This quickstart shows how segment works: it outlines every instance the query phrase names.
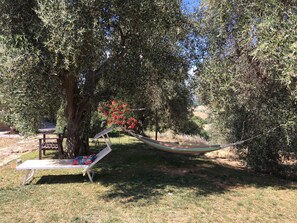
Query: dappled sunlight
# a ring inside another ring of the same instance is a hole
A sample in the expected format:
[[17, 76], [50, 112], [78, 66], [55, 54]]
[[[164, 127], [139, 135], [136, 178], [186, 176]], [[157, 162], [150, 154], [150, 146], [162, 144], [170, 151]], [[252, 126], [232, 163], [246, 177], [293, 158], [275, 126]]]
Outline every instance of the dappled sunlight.
[[152, 150], [145, 145], [140, 143], [135, 143], [128, 146], [114, 145], [114, 152], [100, 165], [96, 181], [112, 188], [104, 195], [102, 195], [104, 199], [119, 199], [123, 202], [134, 202], [141, 199], [154, 200], [161, 198], [165, 193], [168, 186], [172, 187], [179, 191], [186, 189], [190, 190], [192, 195], [201, 196], [206, 196], [216, 194], [225, 193], [238, 187], [272, 187], [282, 189], [296, 189], [296, 184], [270, 176], [247, 171], [247, 170], [219, 164], [206, 159], [202, 159], [191, 155], [178, 155]]
[[[20, 219], [26, 214], [23, 208], [24, 204], [29, 205], [33, 212], [24, 219], [29, 222], [30, 218], [37, 219], [51, 219], [55, 221], [62, 219], [79, 219], [83, 221], [96, 222], [98, 217], [106, 219], [116, 218], [127, 219], [127, 222], [136, 222], [140, 219], [146, 218], [148, 223], [154, 217], [160, 221], [171, 222], [178, 219], [182, 222], [186, 219], [196, 219], [197, 214], [208, 219], [220, 219], [223, 214], [227, 213], [237, 220], [247, 219], [246, 214], [249, 209], [249, 217], [261, 217], [263, 212], [266, 212], [263, 218], [278, 219], [284, 215], [275, 215], [280, 208], [289, 208], [285, 218], [294, 219], [294, 211], [289, 211], [295, 201], [296, 193], [296, 183], [271, 176], [252, 172], [245, 169], [218, 163], [208, 158], [191, 155], [181, 155], [168, 153], [149, 148], [148, 146], [129, 137], [112, 138], [114, 150], [95, 166], [94, 183], [90, 183], [87, 176], [83, 176], [79, 170], [46, 170], [38, 171], [30, 184], [24, 187], [20, 186], [24, 172], [15, 170], [15, 163], [13, 162], [1, 169], [0, 182], [0, 205], [2, 202], [2, 211], [7, 217], [13, 215]], [[24, 160], [37, 158], [39, 154], [35, 151], [22, 156]], [[47, 153], [46, 158], [54, 158], [56, 153]], [[260, 214], [257, 210], [265, 205]], [[83, 208], [84, 212], [80, 212]]]

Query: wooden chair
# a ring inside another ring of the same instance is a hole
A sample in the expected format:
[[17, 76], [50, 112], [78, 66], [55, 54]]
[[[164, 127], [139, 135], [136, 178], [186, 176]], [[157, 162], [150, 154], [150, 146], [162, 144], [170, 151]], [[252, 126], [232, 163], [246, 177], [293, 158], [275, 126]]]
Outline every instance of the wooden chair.
[[56, 136], [58, 137], [46, 137], [47, 133], [43, 133], [43, 138], [40, 138], [39, 141], [39, 158], [41, 161], [42, 157], [42, 152], [44, 156], [45, 155], [45, 151], [48, 150], [57, 150], [59, 153], [59, 158], [62, 158], [64, 153], [63, 150], [63, 140], [65, 136], [65, 131], [66, 129], [64, 127], [63, 133], [60, 133]]

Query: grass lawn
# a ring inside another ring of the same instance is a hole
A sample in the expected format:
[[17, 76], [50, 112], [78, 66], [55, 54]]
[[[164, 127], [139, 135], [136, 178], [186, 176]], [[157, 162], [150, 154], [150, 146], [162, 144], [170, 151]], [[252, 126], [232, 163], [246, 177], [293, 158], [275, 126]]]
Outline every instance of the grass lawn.
[[[96, 170], [95, 183], [90, 183], [87, 178], [82, 176], [79, 170], [43, 171], [37, 172], [32, 183], [24, 187], [20, 186], [24, 172], [15, 170], [14, 162], [0, 169], [0, 222], [132, 222], [225, 222], [297, 222], [297, 183], [224, 165], [217, 164], [208, 159], [201, 158], [194, 156], [176, 155], [150, 149], [145, 145], [130, 137], [112, 138], [113, 144], [113, 151], [98, 164]], [[38, 157], [36, 151], [23, 156], [23, 160], [30, 159]]]

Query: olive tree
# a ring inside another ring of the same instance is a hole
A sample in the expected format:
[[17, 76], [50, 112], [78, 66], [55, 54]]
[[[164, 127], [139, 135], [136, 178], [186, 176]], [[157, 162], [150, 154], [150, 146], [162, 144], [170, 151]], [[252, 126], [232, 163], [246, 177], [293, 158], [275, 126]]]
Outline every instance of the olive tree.
[[229, 139], [234, 141], [259, 136], [245, 143], [240, 147], [248, 149], [247, 160], [249, 165], [259, 170], [278, 171], [280, 160], [288, 155], [296, 152], [297, 139], [296, 135], [297, 105], [296, 89], [297, 83], [296, 75], [297, 67], [297, 41], [296, 37], [297, 23], [297, 1], [260, 1], [256, 0], [250, 1], [210, 1], [202, 1], [200, 9], [196, 13], [196, 28], [197, 39], [204, 52], [204, 58], [197, 62], [197, 70], [199, 93], [205, 101], [211, 108], [215, 118], [229, 135]]
[[140, 1], [136, 0], [128, 1], [112, 0], [108, 1], [98, 0], [36, 0], [20, 1], [0, 0], [0, 24], [3, 28], [0, 32], [0, 71], [4, 109], [14, 124], [22, 131], [35, 130], [40, 117], [50, 111], [57, 111], [61, 104], [65, 104], [64, 113], [67, 123], [68, 134], [67, 143], [67, 155], [71, 157], [88, 152], [88, 130], [90, 123], [91, 112], [100, 97], [118, 95], [133, 97], [138, 104], [142, 101], [152, 110], [156, 107], [168, 106], [162, 102], [164, 98], [168, 101], [172, 98], [176, 98], [178, 85], [184, 88], [188, 63], [185, 57], [181, 52], [182, 48], [180, 43], [185, 36], [186, 22], [180, 7], [181, 1], [175, 0], [150, 1], [146, 0]]

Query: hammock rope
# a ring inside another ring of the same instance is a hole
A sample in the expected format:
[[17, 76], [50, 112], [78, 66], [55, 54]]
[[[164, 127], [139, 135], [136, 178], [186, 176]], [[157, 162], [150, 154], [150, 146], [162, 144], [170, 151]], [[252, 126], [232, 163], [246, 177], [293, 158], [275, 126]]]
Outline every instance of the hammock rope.
[[218, 145], [208, 145], [203, 143], [203, 145], [180, 145], [175, 143], [158, 141], [150, 138], [139, 135], [133, 132], [122, 127], [121, 129], [125, 132], [138, 139], [148, 145], [157, 149], [162, 150], [168, 152], [184, 154], [197, 154], [209, 152], [214, 151], [233, 146], [240, 145], [246, 142], [262, 136], [271, 132], [274, 131], [282, 126], [288, 124], [282, 124], [278, 126], [270, 129], [255, 136], [242, 140], [233, 143]]
[[282, 126], [285, 126], [289, 124], [280, 124], [280, 125], [270, 129], [259, 134], [246, 139], [235, 142], [234, 143], [226, 144], [221, 145], [221, 148], [225, 148], [238, 145], [242, 144], [246, 142], [262, 136], [274, 131]]

